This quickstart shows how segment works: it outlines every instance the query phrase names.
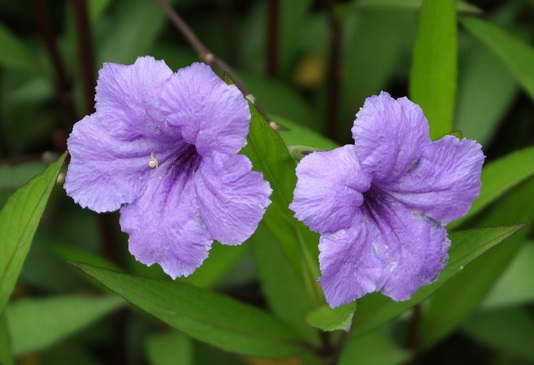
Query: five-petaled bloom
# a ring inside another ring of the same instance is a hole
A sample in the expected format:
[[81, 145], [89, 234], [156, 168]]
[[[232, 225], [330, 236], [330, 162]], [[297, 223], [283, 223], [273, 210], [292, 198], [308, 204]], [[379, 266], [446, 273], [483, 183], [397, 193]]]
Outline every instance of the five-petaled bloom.
[[305, 157], [297, 167], [298, 182], [291, 207], [296, 217], [321, 235], [319, 259], [322, 275], [319, 281], [331, 308], [346, 304], [372, 292], [379, 291], [395, 300], [407, 300], [419, 287], [435, 280], [447, 261], [450, 243], [444, 226], [465, 214], [479, 193], [481, 185], [480, 177], [484, 156], [476, 141], [448, 136], [434, 142], [430, 141], [428, 123], [421, 109], [406, 98], [393, 99], [388, 93], [383, 92], [378, 96], [369, 97], [357, 115], [352, 131], [355, 143], [326, 152], [315, 152]]
[[96, 91], [96, 112], [76, 123], [67, 143], [72, 157], [66, 178], [65, 190], [76, 202], [97, 212], [120, 210], [120, 224], [123, 231], [129, 234], [129, 250], [141, 262], [148, 265], [158, 263], [172, 278], [191, 274], [207, 258], [213, 239], [228, 245], [240, 244], [253, 233], [270, 202], [271, 189], [260, 173], [251, 171], [252, 165], [246, 156], [237, 153], [246, 143], [250, 119], [248, 104], [236, 87], [227, 85], [206, 65], [197, 63], [173, 73], [163, 61], [157, 61], [150, 57], [141, 57], [132, 65], [105, 64], [99, 75]]

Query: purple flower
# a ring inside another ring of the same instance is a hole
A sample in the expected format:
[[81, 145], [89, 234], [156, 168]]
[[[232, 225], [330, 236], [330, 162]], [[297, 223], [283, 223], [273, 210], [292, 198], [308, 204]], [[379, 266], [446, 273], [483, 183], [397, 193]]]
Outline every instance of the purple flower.
[[76, 123], [68, 141], [71, 160], [65, 184], [66, 193], [83, 207], [99, 212], [113, 211], [120, 208], [120, 224], [123, 231], [129, 234], [129, 249], [136, 259], [147, 265], [158, 263], [168, 275], [174, 278], [192, 273], [207, 258], [213, 239], [228, 245], [239, 245], [253, 233], [270, 202], [271, 189], [260, 173], [251, 171], [252, 166], [248, 158], [237, 153], [246, 143], [250, 119], [248, 104], [236, 87], [227, 85], [206, 65], [197, 63], [173, 73], [163, 61], [157, 61], [150, 57], [142, 57], [130, 66], [107, 63], [100, 72], [96, 92], [96, 112]]
[[291, 207], [296, 217], [321, 235], [319, 260], [322, 274], [319, 282], [331, 307], [347, 304], [371, 292], [379, 291], [395, 300], [408, 300], [419, 287], [435, 280], [447, 261], [450, 243], [444, 226], [465, 214], [479, 193], [481, 184], [480, 177], [484, 156], [476, 141], [446, 136], [435, 142], [430, 141], [428, 124], [421, 109], [406, 98], [394, 99], [387, 93], [383, 92], [378, 96], [369, 97], [359, 111], [352, 131], [355, 143], [326, 152], [315, 152], [305, 157], [297, 167], [298, 182]]

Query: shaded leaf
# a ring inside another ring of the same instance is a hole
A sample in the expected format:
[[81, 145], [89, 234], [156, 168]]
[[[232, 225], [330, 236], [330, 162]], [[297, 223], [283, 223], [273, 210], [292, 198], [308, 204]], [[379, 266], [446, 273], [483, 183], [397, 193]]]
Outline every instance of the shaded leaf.
[[410, 352], [404, 349], [389, 336], [382, 333], [374, 332], [356, 339], [349, 339], [344, 347], [343, 351], [340, 356], [339, 365], [369, 364], [376, 365], [396, 365], [405, 363], [410, 357]]
[[12, 34], [10, 30], [1, 23], [0, 24], [0, 49], [2, 50], [0, 53], [0, 64], [7, 68], [19, 70], [32, 73], [37, 73], [40, 71], [40, 67], [33, 53], [22, 40], [19, 40], [16, 36]]
[[174, 365], [178, 364], [183, 365], [188, 365], [193, 363], [193, 357], [191, 339], [184, 334], [177, 331], [171, 331], [163, 334], [152, 335], [146, 339], [146, 350], [149, 361], [151, 365]]
[[98, 268], [89, 265], [77, 263], [76, 267], [117, 293], [133, 304], [171, 326], [197, 339], [229, 351], [244, 355], [271, 357], [284, 357], [301, 352], [302, 348], [298, 344], [301, 339], [290, 326], [272, 316], [254, 307], [213, 292], [185, 284], [168, 281], [142, 278]]
[[0, 315], [0, 364], [7, 365], [16, 365], [12, 355], [11, 350], [11, 345], [10, 336], [5, 317], [4, 313]]
[[517, 82], [523, 87], [533, 101], [534, 99], [534, 69], [531, 67], [534, 62], [534, 50], [532, 47], [489, 22], [472, 17], [466, 17], [461, 20], [462, 23], [470, 33], [481, 42], [502, 61], [506, 65]]
[[8, 305], [5, 312], [6, 318], [11, 336], [12, 350], [15, 355], [19, 355], [30, 352], [42, 351], [97, 321], [106, 315], [116, 310], [126, 303], [118, 296], [102, 297], [76, 296], [62, 296], [42, 299], [21, 299]]

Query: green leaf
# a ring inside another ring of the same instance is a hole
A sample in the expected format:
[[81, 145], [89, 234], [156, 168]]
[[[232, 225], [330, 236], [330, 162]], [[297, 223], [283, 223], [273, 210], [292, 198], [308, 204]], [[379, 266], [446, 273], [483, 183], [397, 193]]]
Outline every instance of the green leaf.
[[453, 129], [453, 117], [456, 94], [457, 60], [456, 0], [424, 0], [422, 5], [414, 49], [413, 60], [410, 78], [410, 99], [421, 107], [429, 121], [431, 138], [433, 139], [448, 132]]
[[466, 138], [474, 139], [484, 146], [494, 137], [500, 122], [503, 121], [504, 114], [508, 111], [519, 90], [518, 85], [504, 64], [492, 54], [482, 45], [471, 37], [465, 37], [461, 51], [463, 61], [459, 72], [462, 76], [458, 81], [458, 89], [457, 106], [455, 122], [455, 128], [460, 129]]
[[5, 317], [5, 313], [0, 314], [0, 364], [5, 365], [16, 365], [12, 355], [11, 350], [11, 342], [9, 330], [7, 324]]
[[307, 317], [307, 321], [309, 325], [325, 331], [330, 331], [343, 330], [348, 332], [350, 330], [354, 313], [356, 309], [356, 302], [332, 309], [327, 304], [309, 313]]
[[254, 307], [202, 288], [198, 288], [185, 284], [174, 282], [142, 278], [98, 268], [83, 264], [74, 264], [81, 270], [143, 310], [156, 317], [171, 326], [197, 339], [231, 352], [246, 355], [268, 357], [284, 357], [296, 354], [303, 350], [298, 344], [301, 339], [290, 326], [272, 316]]
[[351, 336], [359, 336], [381, 325], [426, 299], [446, 282], [463, 270], [466, 265], [488, 250], [512, 235], [525, 226], [517, 223], [516, 225], [485, 228], [455, 232], [450, 235], [452, 245], [449, 251], [449, 261], [445, 268], [440, 274], [436, 282], [419, 289], [409, 301], [396, 302], [378, 293], [367, 295], [358, 302], [358, 310], [355, 314]]
[[316, 281], [319, 276], [319, 271], [317, 259], [318, 255], [318, 235], [312, 232], [300, 222], [293, 217], [294, 213], [288, 209], [293, 197], [293, 191], [296, 185], [295, 165], [283, 140], [265, 121], [250, 102], [252, 117], [248, 139], [248, 144], [241, 150], [252, 162], [254, 170], [261, 171], [273, 190], [271, 197], [272, 202], [264, 216], [263, 221], [273, 234], [286, 256], [297, 272], [302, 275], [304, 281], [317, 306], [324, 303], [324, 298]]
[[283, 139], [287, 145], [300, 145], [312, 147], [321, 150], [331, 150], [340, 146], [333, 141], [310, 129], [277, 116], [272, 116], [273, 121], [280, 127], [275, 127], [275, 128]]
[[520, 250], [510, 265], [496, 283], [482, 305], [483, 309], [492, 309], [505, 306], [515, 306], [534, 302], [534, 286], [529, 278], [534, 278], [534, 242], [529, 242], [520, 248]]
[[0, 22], [0, 48], [3, 52], [0, 52], [0, 65], [12, 69], [14, 69], [32, 73], [37, 73], [40, 71], [40, 67], [34, 54], [29, 48], [27, 48], [25, 43], [17, 38]]
[[[364, 8], [376, 8], [374, 7], [405, 9], [418, 10], [422, 4], [422, 0], [357, 0], [356, 2], [357, 6]], [[457, 12], [463, 12], [477, 14], [481, 14], [483, 11], [479, 8], [464, 1], [457, 1]]]
[[523, 243], [532, 226], [534, 215], [531, 204], [534, 199], [534, 178], [531, 178], [520, 187], [516, 188], [496, 204], [477, 224], [483, 225], [506, 224], [520, 221], [529, 222], [528, 227], [507, 240], [506, 244], [501, 245], [486, 253], [443, 286], [433, 297], [421, 316], [421, 320], [418, 335], [420, 348], [428, 348], [437, 343], [455, 330], [470, 314], [474, 312], [513, 258]]
[[475, 314], [462, 324], [462, 331], [473, 338], [478, 342], [491, 346], [497, 351], [511, 354], [530, 361], [534, 361], [534, 346], [531, 345], [534, 338], [534, 318], [531, 312], [524, 309], [514, 308], [494, 310]]
[[255, 233], [248, 241], [248, 247], [251, 248], [262, 292], [266, 298], [269, 308], [280, 318], [291, 325], [310, 342], [320, 345], [317, 332], [306, 323], [306, 314], [313, 309], [313, 305], [304, 285], [301, 275], [297, 273], [284, 254], [281, 247], [262, 221]]
[[410, 352], [404, 349], [393, 339], [389, 336], [382, 333], [374, 332], [362, 337], [348, 339], [344, 347], [339, 360], [339, 365], [369, 364], [376, 365], [393, 365], [404, 364], [410, 357]]
[[165, 334], [151, 335], [146, 342], [146, 350], [150, 364], [153, 365], [174, 365], [178, 364], [183, 365], [188, 365], [193, 363], [193, 357], [191, 340], [183, 333], [176, 331], [170, 331]]
[[0, 232], [2, 232], [2, 243], [0, 247], [0, 313], [2, 312], [14, 287], [21, 270], [39, 222], [44, 210], [52, 189], [55, 184], [65, 157], [64, 155], [51, 165], [41, 174], [16, 191], [9, 199], [0, 214]]
[[486, 165], [483, 169], [481, 177], [482, 185], [479, 197], [474, 201], [470, 210], [464, 217], [450, 224], [447, 228], [453, 229], [474, 216], [483, 209], [510, 190], [534, 175], [534, 147], [530, 147], [516, 151]]
[[488, 22], [472, 17], [466, 17], [461, 20], [462, 23], [470, 33], [481, 42], [503, 62], [508, 68], [515, 79], [524, 89], [528, 94], [534, 101], [534, 69], [531, 67], [534, 62], [534, 50], [532, 47], [496, 26]]
[[41, 351], [50, 347], [71, 335], [84, 329], [93, 323], [124, 305], [123, 299], [116, 296], [103, 297], [75, 296], [64, 296], [41, 299], [21, 299], [8, 305], [5, 312], [7, 322], [11, 337], [12, 350], [15, 355], [20, 355], [31, 352]]

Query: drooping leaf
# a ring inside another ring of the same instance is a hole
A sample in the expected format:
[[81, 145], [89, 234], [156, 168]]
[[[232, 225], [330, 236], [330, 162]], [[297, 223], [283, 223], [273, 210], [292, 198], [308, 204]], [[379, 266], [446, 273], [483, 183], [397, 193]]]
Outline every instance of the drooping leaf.
[[525, 226], [517, 223], [516, 225], [475, 229], [452, 233], [450, 237], [452, 244], [449, 254], [449, 261], [445, 268], [440, 274], [436, 282], [421, 288], [407, 301], [396, 302], [378, 293], [367, 295], [358, 302], [358, 309], [354, 317], [351, 336], [359, 336], [383, 324], [389, 320], [399, 315], [408, 309], [421, 302], [432, 294], [446, 282], [463, 270], [466, 265], [488, 250], [512, 235]]
[[[376, 7], [383, 8], [392, 8], [409, 9], [416, 10], [420, 8], [422, 4], [423, 0], [357, 0], [356, 2], [357, 6], [365, 8], [372, 8]], [[482, 13], [481, 9], [475, 6], [464, 1], [457, 1], [457, 11], [462, 12], [478, 14]]]
[[15, 192], [9, 199], [0, 213], [0, 232], [2, 232], [2, 244], [0, 244], [0, 313], [2, 312], [16, 283], [36, 230], [52, 189], [56, 181], [65, 157], [64, 154], [43, 172]]
[[309, 325], [325, 331], [333, 331], [340, 330], [349, 331], [351, 327], [352, 321], [356, 307], [356, 302], [352, 302], [352, 303], [332, 309], [327, 304], [309, 313], [307, 317], [307, 321]]
[[430, 124], [430, 135], [433, 139], [453, 129], [453, 117], [456, 94], [457, 59], [457, 37], [456, 0], [423, 0], [418, 28], [415, 42], [412, 67], [410, 75], [410, 99], [421, 107]]
[[15, 355], [20, 355], [30, 352], [42, 351], [95, 322], [124, 305], [126, 303], [118, 296], [100, 297], [78, 296], [58, 296], [60, 297], [42, 298], [37, 299], [31, 298], [21, 299], [8, 305], [5, 312], [6, 318], [11, 336], [12, 350]]
[[208, 290], [180, 283], [168, 281], [142, 278], [98, 268], [88, 265], [79, 263], [74, 265], [133, 304], [171, 326], [197, 339], [231, 352], [246, 355], [268, 357], [286, 357], [303, 351], [299, 344], [301, 337], [288, 325], [267, 313], [256, 308]]
[[520, 40], [494, 25], [486, 21], [472, 17], [466, 17], [461, 20], [462, 23], [470, 33], [481, 42], [503, 62], [517, 81], [524, 89], [528, 94], [534, 101], [534, 71], [532, 67], [534, 60], [534, 49], [529, 45]]

